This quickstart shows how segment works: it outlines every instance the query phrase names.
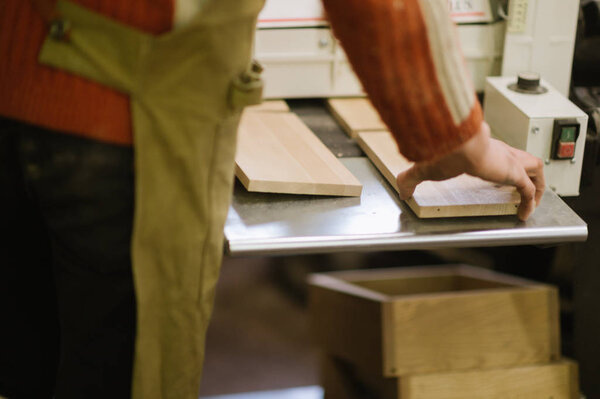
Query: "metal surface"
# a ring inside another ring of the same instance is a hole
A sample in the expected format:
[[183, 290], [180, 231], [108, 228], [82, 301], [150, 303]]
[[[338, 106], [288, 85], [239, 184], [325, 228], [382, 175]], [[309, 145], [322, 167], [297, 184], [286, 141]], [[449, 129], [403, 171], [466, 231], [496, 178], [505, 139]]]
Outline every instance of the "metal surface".
[[363, 184], [363, 195], [357, 198], [326, 197], [249, 193], [240, 184], [236, 184], [233, 200], [225, 226], [226, 252], [231, 255], [279, 255], [349, 251], [400, 250], [451, 247], [502, 246], [506, 245], [545, 244], [574, 241], [584, 241], [587, 237], [587, 225], [554, 193], [547, 191], [535, 213], [526, 223], [521, 222], [514, 216], [437, 219], [418, 219], [365, 157], [340, 159]]
[[347, 135], [329, 112], [323, 99], [296, 99], [294, 100], [287, 100], [290, 110], [299, 116], [302, 120], [337, 158], [365, 156], [356, 142]]

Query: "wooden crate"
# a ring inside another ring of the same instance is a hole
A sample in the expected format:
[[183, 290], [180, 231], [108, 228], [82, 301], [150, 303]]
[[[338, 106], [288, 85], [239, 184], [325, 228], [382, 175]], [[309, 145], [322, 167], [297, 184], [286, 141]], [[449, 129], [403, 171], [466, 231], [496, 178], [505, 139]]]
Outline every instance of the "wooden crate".
[[576, 363], [566, 360], [544, 364], [485, 370], [478, 370], [409, 375], [398, 377], [383, 377], [374, 375], [340, 359], [323, 355], [321, 361], [321, 384], [325, 392], [324, 399], [362, 399], [367, 398], [390, 399], [481, 399], [485, 398], [510, 399], [579, 399], [578, 370]]
[[384, 376], [399, 376], [408, 374], [477, 369], [487, 369], [544, 363], [558, 360], [560, 356], [559, 344], [558, 295], [554, 287], [467, 266], [426, 267], [342, 272], [312, 275], [310, 279], [310, 308], [312, 329], [317, 343], [323, 351], [346, 360]]

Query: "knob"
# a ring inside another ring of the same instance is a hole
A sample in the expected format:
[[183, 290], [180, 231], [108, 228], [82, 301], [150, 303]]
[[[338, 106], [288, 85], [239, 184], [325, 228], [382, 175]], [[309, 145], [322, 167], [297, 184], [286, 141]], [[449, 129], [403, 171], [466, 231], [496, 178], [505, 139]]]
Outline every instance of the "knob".
[[539, 73], [533, 72], [520, 72], [517, 77], [517, 82], [509, 85], [508, 88], [512, 90], [520, 93], [529, 94], [542, 94], [547, 92], [546, 88], [540, 85], [540, 77]]
[[540, 83], [540, 74], [533, 72], [523, 72], [518, 74], [517, 81], [517, 85], [520, 89], [524, 90], [535, 91], [539, 87]]

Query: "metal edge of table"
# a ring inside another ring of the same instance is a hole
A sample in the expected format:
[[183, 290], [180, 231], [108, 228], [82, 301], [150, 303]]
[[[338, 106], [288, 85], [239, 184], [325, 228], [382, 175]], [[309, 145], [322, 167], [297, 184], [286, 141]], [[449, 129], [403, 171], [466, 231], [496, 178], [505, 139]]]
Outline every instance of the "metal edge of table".
[[405, 236], [394, 234], [372, 236], [374, 235], [338, 236], [325, 236], [261, 239], [252, 239], [227, 242], [225, 251], [228, 255], [237, 256], [280, 255], [292, 255], [349, 251], [378, 251], [432, 249], [436, 248], [459, 247], [509, 246], [543, 244], [554, 244], [581, 241], [585, 241], [587, 237], [587, 227], [574, 227], [558, 228], [552, 232], [547, 229], [539, 229], [535, 231], [504, 230], [496, 232], [488, 232], [444, 234], [432, 236]]

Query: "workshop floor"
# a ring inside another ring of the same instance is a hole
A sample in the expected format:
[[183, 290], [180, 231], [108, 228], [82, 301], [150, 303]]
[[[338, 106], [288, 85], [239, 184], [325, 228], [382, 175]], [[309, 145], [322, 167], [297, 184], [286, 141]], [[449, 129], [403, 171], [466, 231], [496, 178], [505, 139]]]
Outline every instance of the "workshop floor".
[[281, 389], [285, 388], [318, 385], [316, 352], [309, 339], [307, 313], [302, 304], [285, 293], [272, 279], [272, 260], [261, 258], [230, 259], [224, 260], [221, 277], [218, 287], [213, 320], [208, 332], [206, 357], [201, 396], [207, 396]]
[[232, 396], [231, 399], [270, 398], [270, 394], [282, 399], [319, 399], [317, 350], [310, 340], [308, 312], [304, 304], [306, 297], [306, 278], [309, 273], [330, 270], [353, 269], [371, 266], [384, 267], [412, 264], [434, 264], [441, 263], [440, 259], [429, 254], [415, 251], [404, 251], [400, 257], [397, 253], [315, 255], [309, 256], [262, 258], [225, 258], [218, 287], [213, 318], [208, 331], [205, 367], [200, 395], [204, 399], [236, 393], [270, 391], [301, 387], [302, 389], [285, 391], [287, 396], [282, 396], [284, 391], [272, 393], [264, 392], [250, 396]]

